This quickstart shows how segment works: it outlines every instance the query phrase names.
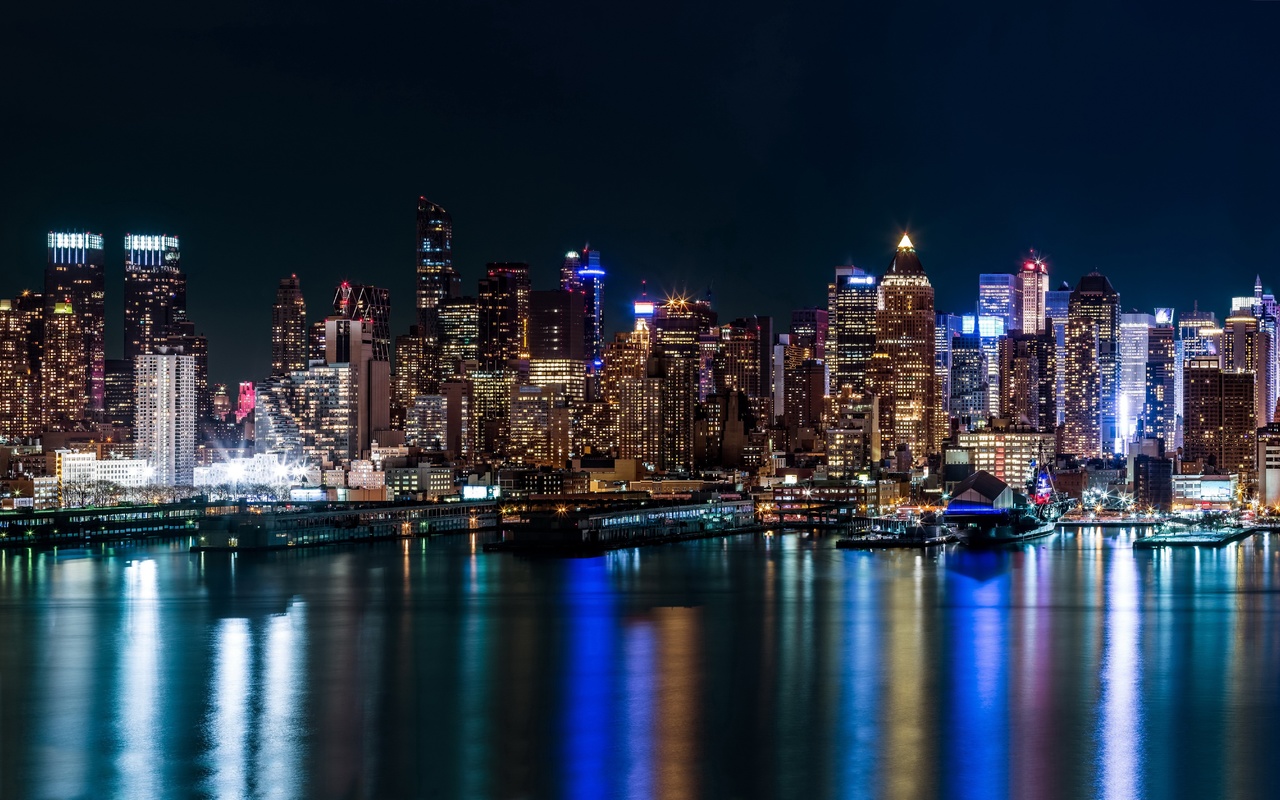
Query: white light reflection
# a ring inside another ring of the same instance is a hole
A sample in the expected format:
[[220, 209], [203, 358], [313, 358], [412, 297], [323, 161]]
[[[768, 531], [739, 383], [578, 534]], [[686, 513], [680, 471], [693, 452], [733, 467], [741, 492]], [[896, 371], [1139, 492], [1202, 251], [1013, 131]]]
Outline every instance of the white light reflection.
[[205, 725], [205, 737], [209, 745], [205, 766], [208, 772], [203, 788], [207, 795], [217, 797], [243, 797], [249, 794], [246, 778], [247, 703], [250, 677], [248, 668], [250, 639], [247, 619], [221, 619], [214, 635], [214, 668], [210, 688], [210, 708]]
[[159, 636], [156, 561], [133, 561], [124, 570], [124, 591], [126, 602], [120, 642], [119, 687], [117, 718], [120, 748], [115, 766], [120, 795], [132, 797], [153, 797], [160, 795], [163, 780], [158, 771], [165, 761], [159, 747], [157, 701], [160, 691], [159, 656], [162, 646]]
[[302, 758], [300, 744], [304, 730], [302, 715], [302, 684], [304, 672], [302, 654], [305, 650], [305, 604], [298, 602], [290, 606], [288, 613], [270, 617], [266, 622], [265, 671], [266, 683], [262, 690], [262, 719], [257, 739], [258, 747], [254, 755], [254, 770], [256, 783], [265, 790], [264, 795], [275, 798], [296, 797], [302, 781], [297, 769]]
[[1111, 559], [1110, 578], [1107, 588], [1099, 746], [1096, 762], [1101, 768], [1099, 779], [1100, 796], [1112, 800], [1134, 798], [1142, 796], [1141, 781], [1145, 747], [1139, 703], [1139, 685], [1142, 665], [1139, 652], [1140, 620], [1140, 603], [1137, 567], [1131, 547], [1110, 548]]

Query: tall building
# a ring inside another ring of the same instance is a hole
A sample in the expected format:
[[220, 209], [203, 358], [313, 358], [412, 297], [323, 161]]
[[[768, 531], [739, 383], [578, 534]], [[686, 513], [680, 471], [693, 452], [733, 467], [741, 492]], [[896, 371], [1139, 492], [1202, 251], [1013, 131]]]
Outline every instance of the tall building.
[[1014, 333], [1001, 340], [999, 347], [999, 369], [1001, 374], [999, 416], [1015, 425], [1023, 425], [1034, 431], [1053, 431], [1056, 424], [1056, 377], [1054, 373], [1056, 362], [1053, 335]]
[[[1166, 324], [1157, 324], [1148, 331], [1147, 360], [1145, 367], [1145, 398], [1142, 423], [1143, 435], [1159, 439], [1167, 452], [1172, 453], [1177, 447], [1180, 416], [1176, 401], [1180, 394], [1175, 388], [1179, 373], [1176, 367], [1177, 357], [1173, 326]], [[1165, 319], [1173, 319], [1170, 313]]]
[[1066, 329], [1070, 297], [1072, 290], [1069, 284], [1064, 281], [1059, 285], [1058, 289], [1047, 292], [1045, 302], [1046, 332], [1051, 329], [1055, 339], [1056, 353], [1056, 371], [1057, 381], [1056, 402], [1057, 424], [1062, 424], [1065, 418], [1065, 401], [1066, 379], [1065, 375]]
[[988, 367], [986, 353], [977, 334], [962, 334], [952, 339], [951, 354], [949, 409], [950, 416], [959, 421], [961, 430], [971, 429], [988, 417], [989, 399]]
[[1039, 255], [1034, 254], [1024, 262], [1021, 269], [1017, 274], [1016, 293], [1021, 305], [1019, 314], [1020, 330], [1024, 333], [1038, 334], [1046, 331], [1046, 296], [1049, 291], [1048, 265]]
[[844, 388], [840, 393], [832, 398], [833, 414], [825, 434], [828, 479], [854, 480], [860, 473], [869, 472], [881, 459], [878, 398], [871, 394], [855, 394]]
[[450, 214], [442, 207], [421, 196], [418, 201], [416, 225], [417, 229], [417, 278], [416, 297], [420, 329], [430, 334], [436, 330], [436, 310], [444, 299], [460, 295], [460, 278], [452, 263], [452, 220]]
[[35, 375], [30, 366], [27, 315], [10, 300], [0, 300], [0, 439], [24, 438], [35, 435], [39, 427]]
[[349, 458], [360, 458], [370, 450], [379, 433], [390, 429], [390, 404], [391, 386], [389, 361], [375, 357], [374, 337], [378, 327], [375, 321], [357, 314], [355, 317], [332, 316], [325, 320], [326, 366], [344, 368], [350, 371], [349, 385], [353, 396], [351, 404], [354, 414], [354, 439], [350, 442]]
[[46, 321], [56, 313], [57, 304], [69, 304], [78, 318], [78, 331], [83, 340], [81, 353], [85, 368], [81, 371], [86, 413], [100, 412], [104, 406], [105, 348], [105, 269], [103, 236], [85, 232], [49, 232], [48, 237], [48, 260], [45, 273], [44, 314]]
[[1255, 438], [1259, 427], [1256, 423], [1255, 398], [1256, 375], [1250, 371], [1220, 368], [1217, 358], [1208, 357], [1188, 360], [1184, 373], [1185, 424], [1183, 454], [1183, 462], [1199, 462], [1216, 467], [1221, 473], [1239, 473], [1249, 477], [1254, 470]]
[[976, 334], [986, 357], [986, 363], [988, 368], [987, 383], [989, 388], [986, 414], [990, 416], [999, 416], [1000, 412], [999, 407], [1002, 381], [999, 352], [1001, 342], [1005, 339], [1009, 332], [1004, 317], [996, 315], [963, 315], [961, 329], [963, 334], [968, 335]]
[[941, 409], [935, 386], [935, 325], [934, 292], [909, 237], [904, 234], [891, 264], [881, 283], [879, 310], [876, 315], [876, 353], [887, 356], [891, 371], [879, 378], [872, 391], [879, 396], [882, 440], [891, 445], [892, 449], [905, 445], [915, 459], [920, 459], [939, 450], [942, 431]]
[[851, 266], [836, 268], [835, 280], [829, 287], [828, 335], [826, 353], [832, 394], [847, 386], [855, 394], [866, 392], [869, 365], [876, 347], [879, 292], [876, 278], [860, 269]]
[[196, 409], [195, 360], [192, 356], [165, 352], [140, 355], [134, 361], [135, 396], [134, 447], [136, 456], [147, 461], [153, 472], [152, 480], [155, 484], [170, 486], [191, 486], [194, 480], [196, 430]]
[[581, 288], [578, 272], [582, 265], [581, 258], [577, 251], [571, 250], [566, 253], [562, 263], [560, 275], [560, 288], [564, 291], [578, 293]]
[[124, 237], [126, 257], [124, 280], [124, 358], [129, 361], [138, 355], [154, 352], [156, 347], [165, 345], [169, 337], [176, 332], [175, 323], [186, 318], [186, 276], [182, 271], [178, 236], [129, 234]]
[[1276, 511], [1280, 506], [1280, 422], [1273, 422], [1258, 429], [1255, 459], [1258, 489], [1256, 497], [1261, 508]]
[[702, 334], [716, 326], [716, 316], [708, 302], [676, 298], [662, 305], [655, 314], [653, 350], [646, 377], [659, 379], [661, 387], [661, 425], [658, 464], [661, 469], [672, 471], [690, 471], [693, 466], [693, 423], [699, 397], [699, 382]]
[[587, 361], [595, 367], [600, 364], [604, 346], [603, 291], [605, 272], [601, 264], [599, 251], [590, 249], [589, 245], [582, 250], [581, 265], [577, 273], [577, 279], [583, 299], [584, 331], [584, 355]]
[[829, 310], [820, 308], [803, 308], [792, 310], [790, 328], [791, 343], [808, 350], [809, 358], [826, 361], [826, 345], [829, 327]]
[[540, 466], [565, 467], [570, 454], [570, 412], [563, 394], [557, 386], [540, 386], [526, 385], [515, 388], [510, 405], [509, 438], [507, 456], [512, 460]]
[[979, 275], [978, 317], [987, 316], [1001, 318], [1004, 331], [1021, 330], [1022, 301], [1019, 289], [1020, 283], [1018, 276], [1013, 274], [984, 274]]
[[1262, 319], [1254, 316], [1250, 309], [1241, 309], [1233, 313], [1225, 322], [1222, 339], [1222, 361], [1224, 369], [1247, 370], [1255, 374], [1257, 383], [1255, 390], [1255, 407], [1257, 419], [1262, 426], [1270, 420], [1275, 407], [1275, 399], [1271, 393], [1272, 382], [1271, 378], [1274, 368], [1273, 344], [1269, 333], [1260, 326]]
[[1067, 323], [1063, 361], [1066, 377], [1062, 448], [1064, 452], [1083, 458], [1095, 458], [1103, 456], [1101, 418], [1101, 388], [1098, 325], [1094, 319], [1082, 314], [1071, 314]]
[[389, 290], [383, 288], [344, 282], [337, 287], [333, 303], [333, 314], [341, 318], [363, 321], [365, 331], [370, 337], [372, 348], [372, 360], [390, 362], [392, 342], [391, 335]]
[[571, 291], [533, 291], [530, 296], [530, 341], [529, 354], [532, 359], [573, 359], [582, 360], [584, 356], [583, 316], [576, 297]]
[[276, 377], [307, 369], [308, 355], [306, 305], [297, 275], [293, 274], [280, 280], [272, 313], [272, 375]]
[[51, 313], [44, 318], [44, 340], [42, 348], [41, 394], [41, 427], [47, 431], [67, 431], [77, 428], [85, 418], [88, 399], [85, 376], [89, 367], [85, 355], [86, 338], [81, 332], [79, 315], [70, 303], [57, 302]]
[[714, 353], [714, 377], [716, 394], [728, 391], [742, 392], [752, 398], [768, 396], [771, 387], [772, 357], [769, 318], [765, 317], [738, 318], [727, 324], [720, 325]]
[[440, 364], [438, 373], [444, 378], [460, 374], [460, 366], [463, 362], [480, 360], [480, 336], [479, 305], [476, 298], [468, 296], [447, 299], [439, 307]]
[[[1096, 350], [1097, 400], [1096, 414], [1100, 445], [1097, 449], [1090, 447], [1085, 451], [1073, 451], [1076, 455], [1111, 454], [1118, 452], [1120, 437], [1117, 410], [1117, 399], [1120, 368], [1119, 351], [1120, 315], [1119, 296], [1105, 276], [1093, 271], [1081, 279], [1071, 296], [1068, 309], [1067, 380], [1068, 424], [1071, 424], [1071, 404], [1074, 396], [1077, 414], [1076, 431], [1081, 430], [1082, 414], [1094, 415], [1094, 408], [1084, 409], [1081, 403], [1087, 402], [1092, 405], [1093, 390], [1074, 392], [1072, 381], [1084, 379], [1089, 373], [1079, 373], [1073, 366], [1071, 319], [1091, 322], [1093, 343], [1089, 342], [1089, 334], [1083, 326], [1077, 328], [1076, 345], [1082, 349], [1073, 357], [1079, 359], [1086, 350]], [[1078, 362], [1074, 366], [1084, 369]]]
[[1148, 335], [1151, 328], [1155, 326], [1155, 317], [1150, 314], [1134, 312], [1122, 314], [1118, 342], [1119, 377], [1117, 387], [1117, 426], [1120, 438], [1126, 452], [1137, 435], [1146, 397], [1146, 367], [1148, 360]]
[[525, 341], [528, 324], [528, 301], [529, 283], [528, 266], [523, 263], [488, 264], [487, 276], [480, 279], [478, 286], [478, 317], [480, 360], [489, 369], [526, 355]]
[[939, 312], [936, 316], [935, 335], [935, 370], [938, 394], [945, 408], [950, 411], [952, 353], [952, 345], [955, 338], [963, 334], [963, 320], [962, 316]]
[[415, 407], [416, 397], [426, 394], [434, 394], [437, 390], [436, 372], [431, 362], [436, 352], [431, 339], [422, 335], [416, 325], [411, 325], [408, 333], [396, 337], [392, 406], [393, 428], [397, 422], [407, 425], [408, 413]]
[[107, 359], [105, 371], [105, 395], [104, 422], [112, 426], [132, 428], [134, 422], [135, 383], [133, 372], [133, 361], [126, 359]]

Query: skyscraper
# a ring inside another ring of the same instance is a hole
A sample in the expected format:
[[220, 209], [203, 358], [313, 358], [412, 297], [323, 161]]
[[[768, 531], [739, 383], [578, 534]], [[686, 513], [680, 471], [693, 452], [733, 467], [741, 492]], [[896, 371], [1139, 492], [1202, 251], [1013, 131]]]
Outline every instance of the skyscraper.
[[280, 280], [272, 315], [272, 376], [281, 376], [307, 369], [308, 354], [306, 305], [297, 275], [293, 274]]
[[[1079, 319], [1091, 322], [1096, 344], [1087, 343], [1088, 335], [1083, 327], [1077, 328], [1076, 344], [1087, 349], [1096, 346], [1098, 393], [1097, 422], [1100, 433], [1100, 444], [1097, 453], [1109, 455], [1117, 452], [1120, 439], [1117, 414], [1117, 394], [1120, 364], [1118, 343], [1120, 324], [1119, 296], [1106, 277], [1095, 271], [1081, 278], [1070, 298], [1068, 313], [1068, 339], [1071, 339], [1070, 320]], [[1086, 374], [1072, 368], [1072, 342], [1068, 341], [1067, 397], [1070, 404], [1073, 393], [1080, 402], [1093, 395], [1090, 391], [1083, 394], [1073, 392], [1071, 381], [1085, 378]]]
[[1101, 420], [1101, 388], [1098, 323], [1087, 315], [1074, 313], [1068, 317], [1063, 362], [1066, 376], [1062, 448], [1064, 452], [1084, 458], [1095, 458], [1103, 455]]
[[790, 328], [791, 344], [807, 349], [809, 353], [808, 357], [825, 361], [829, 324], [829, 310], [820, 308], [804, 308], [792, 310]]
[[477, 361], [480, 357], [479, 305], [476, 297], [469, 296], [452, 298], [443, 302], [439, 308], [440, 326], [440, 345], [441, 357], [440, 374], [444, 377], [449, 377], [459, 374], [460, 363], [468, 361]]
[[881, 435], [894, 447], [906, 445], [913, 457], [919, 459], [938, 451], [942, 429], [935, 380], [935, 327], [934, 292], [909, 237], [904, 233], [891, 264], [881, 283], [880, 306], [876, 316], [876, 353], [887, 355], [892, 374], [882, 377], [872, 390], [880, 396]]
[[578, 272], [582, 265], [581, 258], [577, 251], [571, 250], [566, 253], [562, 263], [560, 275], [560, 287], [563, 291], [578, 293], [581, 288]]
[[1224, 473], [1244, 473], [1247, 479], [1254, 469], [1255, 439], [1258, 428], [1255, 407], [1256, 376], [1251, 371], [1220, 368], [1216, 358], [1190, 358], [1184, 371], [1185, 425], [1183, 461], [1212, 465]]
[[521, 262], [496, 262], [485, 265], [490, 280], [501, 274], [508, 276], [507, 290], [513, 293], [514, 328], [512, 334], [515, 340], [517, 357], [527, 357], [529, 350], [529, 324], [531, 281], [529, 264]]
[[[528, 265], [521, 265], [524, 269], [515, 269], [508, 265], [491, 264], [486, 277], [480, 279], [478, 285], [478, 322], [480, 359], [487, 369], [506, 364], [510, 360], [519, 359], [524, 353], [524, 332], [527, 327], [528, 297]], [[520, 316], [523, 309], [525, 317]]]
[[48, 237], [48, 260], [45, 273], [44, 314], [46, 320], [57, 313], [57, 304], [69, 304], [78, 318], [78, 331], [83, 340], [81, 353], [85, 368], [81, 371], [86, 412], [101, 412], [104, 402], [105, 353], [105, 289], [103, 236], [85, 232], [49, 232]]
[[584, 356], [590, 365], [599, 365], [604, 346], [603, 299], [602, 295], [605, 272], [601, 264], [599, 251], [590, 249], [589, 245], [582, 250], [582, 264], [577, 273], [578, 283], [583, 296], [584, 332]]
[[1037, 334], [1046, 331], [1046, 296], [1049, 290], [1048, 266], [1043, 259], [1034, 254], [1024, 262], [1021, 269], [1017, 274], [1017, 295], [1021, 302], [1020, 316], [1020, 330], [1025, 333]]
[[958, 420], [960, 430], [972, 429], [979, 422], [985, 419], [988, 413], [989, 399], [988, 367], [986, 353], [976, 332], [953, 337], [951, 345], [949, 410], [950, 416]]
[[178, 237], [165, 235], [129, 235], [124, 238], [126, 257], [124, 281], [124, 358], [130, 360], [139, 355], [154, 352], [156, 347], [166, 345], [168, 337], [176, 333], [175, 323], [185, 319], [187, 282], [182, 270]]
[[136, 457], [146, 460], [153, 471], [153, 482], [159, 485], [174, 486], [192, 486], [195, 461], [196, 411], [195, 361], [193, 356], [162, 352], [140, 355], [134, 360], [135, 398], [134, 440]]
[[1155, 324], [1155, 317], [1150, 314], [1134, 312], [1122, 314], [1118, 344], [1119, 375], [1117, 391], [1117, 425], [1120, 438], [1126, 452], [1137, 433], [1146, 398], [1146, 370], [1148, 359], [1148, 345], [1149, 331]]
[[20, 438], [35, 435], [39, 426], [35, 379], [29, 361], [27, 316], [8, 299], [0, 301], [0, 438]]
[[84, 421], [88, 399], [85, 389], [88, 366], [84, 353], [86, 340], [80, 329], [80, 317], [70, 303], [58, 302], [44, 320], [44, 335], [41, 376], [41, 425], [45, 431], [62, 431], [73, 430]]
[[390, 362], [391, 344], [390, 308], [389, 291], [385, 288], [351, 283], [344, 281], [337, 287], [333, 303], [333, 314], [346, 319], [358, 319], [364, 321], [366, 331], [372, 338], [372, 360]]
[[1015, 274], [980, 274], [979, 282], [978, 316], [992, 316], [1002, 318], [1004, 331], [1021, 330], [1021, 320], [1022, 302], [1019, 289], [1021, 284]]
[[1070, 297], [1072, 290], [1069, 284], [1063, 280], [1058, 289], [1046, 292], [1045, 305], [1046, 331], [1051, 329], [1055, 340], [1057, 389], [1056, 390], [1056, 409], [1057, 417], [1056, 424], [1062, 424], [1065, 418], [1065, 401], [1066, 379], [1065, 375], [1066, 329]]
[[[1176, 351], [1173, 326], [1166, 323], [1151, 328], [1148, 333], [1147, 360], [1145, 367], [1145, 401], [1143, 411], [1143, 432], [1145, 436], [1162, 439], [1166, 452], [1172, 453], [1177, 445], [1180, 413], [1175, 404], [1180, 394], [1175, 385], [1179, 375], [1176, 365]], [[1166, 317], [1172, 319], [1171, 313]]]
[[436, 321], [435, 312], [441, 301], [459, 294], [460, 279], [452, 264], [452, 220], [450, 214], [442, 207], [423, 197], [419, 197], [417, 209], [417, 304], [420, 328], [425, 332], [435, 331]]
[[877, 311], [879, 295], [876, 278], [860, 269], [851, 266], [836, 268], [835, 280], [829, 287], [828, 339], [826, 351], [832, 394], [847, 386], [855, 395], [866, 391], [867, 375], [872, 355], [876, 348], [877, 326]]
[[1271, 337], [1267, 331], [1261, 328], [1262, 319], [1253, 315], [1251, 310], [1242, 309], [1233, 313], [1225, 322], [1223, 333], [1223, 346], [1222, 361], [1224, 369], [1246, 370], [1252, 372], [1256, 377], [1255, 398], [1255, 413], [1260, 427], [1266, 424], [1270, 419], [1275, 407], [1274, 399], [1271, 395], [1271, 373], [1274, 368]]

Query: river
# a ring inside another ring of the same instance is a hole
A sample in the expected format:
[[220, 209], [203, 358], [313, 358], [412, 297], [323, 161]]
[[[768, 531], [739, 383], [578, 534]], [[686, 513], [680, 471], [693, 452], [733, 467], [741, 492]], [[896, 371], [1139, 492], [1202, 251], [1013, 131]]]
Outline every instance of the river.
[[1270, 760], [1280, 736], [1280, 534], [1262, 535], [1217, 550], [1133, 551], [1132, 532], [1085, 529], [999, 552], [839, 551], [831, 537], [752, 534], [617, 552], [590, 559], [533, 559], [481, 552], [484, 535], [263, 554], [191, 554], [185, 541], [59, 552], [0, 551], [0, 797], [540, 798], [1151, 797], [1275, 796]]

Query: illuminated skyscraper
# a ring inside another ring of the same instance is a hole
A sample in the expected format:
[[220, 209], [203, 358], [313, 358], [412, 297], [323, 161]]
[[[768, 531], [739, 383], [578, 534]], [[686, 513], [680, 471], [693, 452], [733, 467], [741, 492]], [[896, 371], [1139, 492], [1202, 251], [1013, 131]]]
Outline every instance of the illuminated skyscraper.
[[589, 364], [599, 365], [604, 346], [603, 300], [602, 295], [605, 272], [601, 264], [599, 251], [590, 249], [589, 245], [582, 250], [582, 264], [577, 273], [578, 281], [583, 298], [584, 330], [584, 356]]
[[1117, 423], [1119, 435], [1126, 452], [1137, 433], [1146, 397], [1146, 370], [1148, 359], [1148, 332], [1155, 324], [1155, 317], [1149, 313], [1122, 313], [1118, 343], [1119, 377], [1117, 395]]
[[[1091, 408], [1086, 411], [1079, 403], [1092, 401], [1092, 390], [1075, 392], [1072, 382], [1086, 379], [1089, 374], [1073, 367], [1073, 358], [1077, 367], [1084, 368], [1078, 361], [1086, 351], [1096, 349], [1097, 371], [1097, 424], [1099, 431], [1099, 445], [1096, 451], [1091, 448], [1084, 452], [1072, 451], [1077, 455], [1111, 454], [1117, 452], [1120, 440], [1117, 418], [1117, 393], [1120, 373], [1119, 348], [1120, 319], [1119, 296], [1105, 276], [1093, 271], [1081, 279], [1070, 298], [1068, 314], [1067, 371], [1067, 400], [1069, 407], [1074, 395], [1078, 414], [1074, 423], [1076, 432], [1083, 431], [1084, 414], [1091, 416], [1096, 412]], [[1075, 343], [1082, 350], [1073, 357], [1071, 336], [1071, 319], [1089, 320], [1096, 342], [1090, 345], [1085, 327], [1078, 327]], [[1069, 408], [1067, 423], [1072, 424]]]
[[689, 471], [693, 465], [693, 423], [698, 397], [702, 333], [715, 327], [716, 315], [708, 302], [676, 298], [662, 305], [655, 314], [653, 355], [646, 373], [648, 377], [660, 379], [662, 389], [661, 396], [662, 422], [658, 462], [661, 469], [672, 471]]
[[935, 370], [937, 391], [945, 408], [950, 412], [952, 348], [953, 340], [963, 333], [963, 318], [958, 315], [939, 313], [936, 315], [935, 334]]
[[[1145, 399], [1143, 411], [1143, 432], [1145, 436], [1158, 438], [1163, 441], [1166, 451], [1172, 453], [1177, 447], [1179, 414], [1175, 404], [1179, 393], [1174, 386], [1178, 376], [1173, 325], [1166, 323], [1153, 326], [1148, 332], [1147, 359], [1145, 367]], [[1172, 313], [1165, 316], [1166, 321], [1172, 319]], [[1162, 318], [1157, 314], [1157, 322]]]
[[85, 368], [79, 373], [84, 381], [85, 413], [101, 412], [104, 402], [105, 353], [105, 297], [103, 236], [82, 232], [49, 232], [48, 237], [48, 260], [45, 273], [44, 312], [46, 323], [54, 315], [58, 304], [70, 304], [78, 318], [78, 331], [83, 340], [81, 353]]
[[509, 437], [506, 455], [512, 460], [540, 466], [565, 467], [570, 453], [570, 412], [560, 386], [541, 386], [525, 385], [517, 388], [512, 397], [510, 405]]
[[88, 397], [85, 393], [87, 362], [84, 356], [85, 340], [80, 328], [80, 317], [70, 303], [60, 302], [55, 304], [52, 313], [44, 318], [43, 362], [41, 372], [41, 427], [47, 431], [62, 431], [73, 430], [84, 421]]
[[809, 357], [825, 361], [830, 317], [828, 309], [816, 308], [804, 308], [792, 310], [790, 328], [791, 343], [809, 351]]
[[179, 242], [176, 236], [131, 234], [124, 237], [126, 257], [124, 280], [124, 355], [129, 361], [138, 355], [154, 352], [155, 347], [162, 346], [172, 331], [175, 320], [185, 318], [186, 304], [186, 276], [181, 272]]
[[1057, 424], [1062, 424], [1065, 417], [1065, 399], [1066, 381], [1065, 377], [1066, 327], [1070, 297], [1072, 290], [1069, 284], [1064, 281], [1059, 285], [1058, 289], [1047, 292], [1045, 302], [1046, 331], [1051, 329], [1055, 340], [1056, 356], [1056, 375], [1057, 379], [1056, 402]]
[[281, 376], [306, 369], [308, 357], [306, 306], [298, 277], [294, 274], [280, 280], [272, 315], [272, 376]]
[[135, 401], [134, 441], [136, 458], [145, 459], [153, 471], [153, 480], [157, 485], [176, 486], [189, 486], [193, 484], [196, 435], [196, 408], [195, 361], [193, 356], [164, 352], [136, 356], [134, 363]]
[[967, 334], [977, 334], [986, 358], [987, 367], [988, 401], [987, 416], [998, 416], [1000, 412], [1000, 404], [1002, 376], [1000, 370], [999, 346], [1009, 333], [1005, 325], [1005, 318], [997, 315], [962, 315], [962, 333]]
[[344, 281], [337, 287], [333, 303], [333, 314], [346, 319], [358, 319], [365, 323], [364, 328], [371, 338], [373, 360], [390, 362], [391, 344], [390, 308], [389, 291], [384, 288], [350, 283]]
[[434, 394], [438, 388], [435, 370], [431, 361], [438, 352], [430, 338], [421, 335], [417, 326], [413, 324], [407, 334], [397, 336], [395, 340], [395, 357], [392, 405], [393, 428], [397, 423], [407, 424], [408, 415], [415, 406], [416, 397], [425, 394]]
[[828, 336], [826, 348], [826, 361], [830, 375], [830, 388], [833, 393], [846, 386], [854, 393], [865, 392], [868, 370], [872, 355], [876, 348], [878, 293], [876, 278], [860, 269], [851, 266], [836, 268], [835, 280], [828, 288]]
[[527, 355], [526, 340], [527, 339], [530, 285], [528, 265], [520, 263], [495, 263], [487, 265], [487, 277], [480, 279], [478, 290], [478, 312], [480, 359], [487, 367], [493, 367]]
[[107, 359], [105, 370], [105, 404], [103, 421], [109, 425], [121, 427], [132, 427], [134, 423], [135, 385], [133, 371], [133, 361], [126, 359]]
[[970, 429], [987, 418], [989, 405], [989, 389], [987, 356], [980, 339], [975, 333], [961, 334], [951, 339], [949, 414], [960, 422], [960, 430]]
[[914, 458], [920, 459], [939, 450], [943, 423], [935, 382], [935, 325], [934, 292], [909, 237], [904, 234], [891, 264], [881, 283], [879, 310], [876, 315], [876, 353], [886, 355], [891, 372], [870, 389], [879, 396], [882, 437], [894, 447], [906, 445]]
[[1223, 332], [1222, 364], [1224, 369], [1245, 370], [1252, 372], [1256, 376], [1257, 384], [1255, 388], [1255, 413], [1260, 427], [1268, 422], [1275, 407], [1274, 399], [1270, 394], [1270, 375], [1273, 368], [1272, 345], [1270, 335], [1260, 327], [1261, 319], [1253, 315], [1251, 309], [1240, 309], [1232, 314], [1225, 322]]
[[1095, 458], [1103, 455], [1101, 425], [1101, 388], [1098, 323], [1087, 315], [1073, 313], [1068, 319], [1066, 331], [1064, 361], [1066, 380], [1063, 431], [1063, 451], [1084, 458]]
[[1021, 328], [1022, 301], [1019, 289], [1020, 285], [1017, 275], [1010, 274], [980, 274], [979, 282], [978, 316], [991, 316], [1001, 318], [1005, 332]]
[[581, 257], [577, 251], [570, 250], [566, 253], [561, 267], [560, 278], [560, 288], [565, 291], [577, 293], [581, 288], [578, 272], [582, 265]]
[[770, 394], [772, 353], [765, 355], [771, 339], [769, 317], [738, 318], [729, 323], [719, 326], [717, 344], [714, 357], [715, 392], [720, 393], [727, 391], [742, 392], [752, 399]]
[[1251, 371], [1220, 368], [1217, 358], [1190, 358], [1184, 371], [1185, 425], [1183, 461], [1213, 465], [1225, 473], [1244, 473], [1246, 481], [1254, 469], [1255, 439], [1258, 428], [1255, 407], [1256, 376]]
[[1036, 430], [1052, 432], [1056, 426], [1056, 370], [1055, 343], [1052, 334], [1013, 333], [1001, 340], [999, 346], [999, 366], [1001, 374], [999, 416], [1015, 424], [1024, 424]]
[[0, 300], [0, 438], [21, 438], [35, 435], [39, 426], [35, 379], [29, 361], [27, 316], [10, 300]]
[[1034, 254], [1025, 261], [1017, 275], [1017, 295], [1021, 304], [1019, 319], [1021, 332], [1033, 334], [1043, 333], [1046, 328], [1046, 295], [1049, 290], [1048, 266], [1043, 259]]
[[417, 208], [417, 294], [418, 324], [424, 332], [434, 331], [436, 322], [435, 312], [442, 300], [459, 295], [460, 280], [452, 262], [452, 218], [444, 208], [420, 196]]
[[353, 394], [350, 402], [355, 416], [353, 429], [354, 437], [349, 443], [348, 458], [360, 458], [369, 451], [379, 432], [390, 429], [390, 404], [391, 386], [389, 361], [375, 357], [374, 338], [377, 327], [376, 318], [357, 315], [353, 317], [333, 316], [325, 320], [326, 364], [331, 367], [347, 368], [350, 372], [350, 390]]
[[479, 305], [476, 297], [467, 297], [449, 298], [439, 306], [440, 323], [441, 375], [446, 377], [459, 374], [459, 367], [462, 362], [479, 360], [480, 354]]

